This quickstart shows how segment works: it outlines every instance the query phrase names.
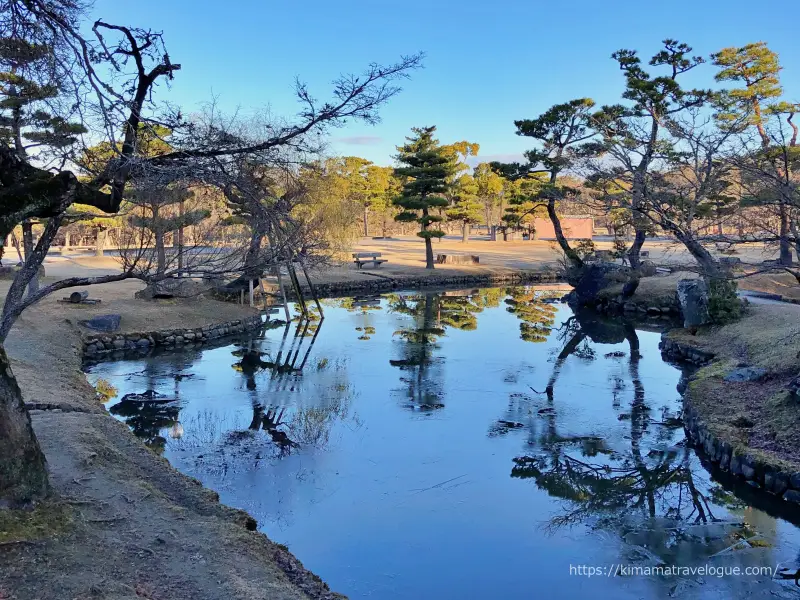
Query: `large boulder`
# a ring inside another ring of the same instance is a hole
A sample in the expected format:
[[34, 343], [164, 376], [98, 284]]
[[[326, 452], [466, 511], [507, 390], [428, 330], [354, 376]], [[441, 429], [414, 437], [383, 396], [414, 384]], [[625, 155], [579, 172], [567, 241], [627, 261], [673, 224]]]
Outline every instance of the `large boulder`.
[[723, 378], [727, 382], [752, 382], [762, 380], [766, 375], [766, 370], [758, 367], [745, 366], [741, 366], [734, 369]]
[[193, 298], [199, 296], [210, 289], [209, 283], [204, 281], [202, 282], [186, 278], [169, 278], [152, 282], [144, 289], [135, 294], [136, 298], [150, 300], [156, 299], [179, 298]]
[[657, 268], [656, 264], [648, 260], [644, 260], [646, 261], [642, 261], [638, 269], [640, 277], [651, 277], [657, 275]]
[[681, 311], [684, 317], [684, 328], [691, 328], [705, 325], [710, 322], [709, 309], [709, 293], [708, 288], [704, 280], [700, 279], [680, 279], [677, 285], [677, 293]]
[[742, 260], [738, 257], [733, 257], [728, 256], [724, 257], [719, 257], [719, 263], [727, 267], [734, 267], [742, 264]]
[[568, 282], [575, 287], [568, 296], [568, 302], [582, 306], [594, 302], [597, 298], [600, 291], [605, 288], [629, 280], [630, 269], [614, 263], [599, 262], [587, 264], [567, 275]]
[[100, 315], [87, 320], [83, 320], [79, 321], [79, 324], [89, 329], [106, 333], [113, 333], [119, 329], [121, 321], [121, 315], [117, 314], [108, 314], [106, 315]]

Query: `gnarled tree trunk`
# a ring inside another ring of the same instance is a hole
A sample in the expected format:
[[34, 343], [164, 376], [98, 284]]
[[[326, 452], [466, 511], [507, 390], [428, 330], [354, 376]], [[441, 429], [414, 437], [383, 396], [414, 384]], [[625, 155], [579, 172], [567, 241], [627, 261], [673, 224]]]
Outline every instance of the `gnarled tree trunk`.
[[[25, 256], [26, 263], [32, 255], [34, 250], [33, 231], [33, 224], [29, 221], [27, 221], [22, 224], [23, 238], [23, 244]], [[39, 287], [38, 268], [36, 274], [30, 281], [27, 288], [27, 292], [29, 296], [34, 294], [38, 291]]]
[[547, 206], [547, 212], [553, 226], [557, 241], [560, 247], [573, 267], [578, 268], [583, 267], [583, 261], [574, 249], [570, 247], [562, 228], [561, 223], [556, 211], [555, 198], [551, 197], [548, 201]]
[[42, 499], [47, 493], [49, 488], [46, 461], [33, 431], [29, 415], [24, 406], [20, 389], [12, 372], [8, 358], [2, 345], [0, 345], [0, 507], [22, 507]]
[[627, 253], [626, 252], [631, 268], [638, 269], [641, 265], [641, 250], [646, 238], [646, 233], [643, 227], [640, 224], [635, 226], [635, 234], [633, 242]]

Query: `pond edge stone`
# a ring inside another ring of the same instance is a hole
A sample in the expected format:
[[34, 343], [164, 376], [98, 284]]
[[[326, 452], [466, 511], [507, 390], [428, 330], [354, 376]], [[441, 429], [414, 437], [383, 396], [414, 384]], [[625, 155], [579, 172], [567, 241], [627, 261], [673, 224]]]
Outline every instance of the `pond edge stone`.
[[91, 334], [82, 337], [82, 347], [83, 357], [87, 359], [94, 359], [107, 354], [128, 350], [140, 350], [145, 351], [151, 348], [162, 347], [182, 347], [189, 344], [200, 344], [229, 335], [243, 333], [257, 330], [264, 324], [260, 314], [201, 327], [168, 329], [146, 332], [131, 332], [112, 336]]
[[[683, 419], [686, 436], [691, 445], [708, 460], [713, 463], [721, 470], [743, 479], [747, 482], [787, 501], [800, 504], [800, 472], [785, 472], [781, 466], [760, 460], [740, 448], [735, 448], [729, 443], [716, 437], [709, 429], [697, 410], [693, 407], [688, 389], [684, 389], [682, 393], [683, 401]], [[661, 351], [665, 359], [700, 366], [710, 363], [714, 358], [714, 354], [670, 339], [665, 334], [660, 344]]]

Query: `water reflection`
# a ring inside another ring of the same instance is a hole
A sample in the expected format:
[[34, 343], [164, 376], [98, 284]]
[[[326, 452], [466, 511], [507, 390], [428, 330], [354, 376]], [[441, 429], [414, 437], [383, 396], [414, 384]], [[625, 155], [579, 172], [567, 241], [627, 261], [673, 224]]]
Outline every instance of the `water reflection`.
[[351, 313], [360, 314], [363, 318], [363, 325], [355, 326], [355, 331], [359, 334], [357, 339], [363, 341], [369, 340], [376, 332], [375, 321], [368, 317], [370, 311], [378, 311], [382, 310], [380, 295], [363, 295], [340, 299], [333, 301], [334, 305], [342, 308]]
[[437, 343], [439, 338], [446, 333], [441, 318], [439, 295], [432, 292], [422, 294], [404, 295], [394, 295], [389, 297], [389, 311], [410, 317], [410, 324], [394, 332], [394, 336], [400, 339], [400, 358], [389, 360], [391, 366], [399, 368], [405, 374], [400, 377], [405, 389], [406, 407], [427, 412], [444, 407], [444, 392], [442, 378], [442, 369], [443, 357], [437, 357], [433, 354], [439, 347]]
[[[664, 409], [658, 421], [651, 419], [651, 409], [645, 401], [645, 390], [640, 373], [640, 338], [631, 322], [605, 320], [592, 313], [577, 313], [560, 326], [558, 336], [562, 346], [556, 357], [545, 392], [549, 408], [555, 402], [555, 385], [565, 362], [571, 357], [594, 361], [599, 354], [592, 345], [627, 342], [628, 350], [605, 353], [606, 359], [621, 359], [627, 354], [627, 377], [633, 391], [627, 411], [618, 413], [618, 419], [630, 423], [626, 449], [609, 449], [599, 437], [564, 437], [558, 434], [557, 410], [539, 410], [547, 422], [546, 435], [529, 440], [536, 452], [514, 458], [511, 477], [523, 479], [533, 479], [538, 487], [563, 502], [563, 509], [549, 520], [549, 528], [558, 528], [583, 523], [617, 532], [642, 561], [657, 564], [690, 564], [732, 547], [761, 547], [770, 545], [753, 528], [738, 519], [725, 519], [715, 516], [716, 505], [731, 509], [739, 507], [734, 498], [716, 484], [706, 491], [695, 481], [692, 462], [693, 455], [683, 439], [670, 445], [682, 426], [681, 420]], [[612, 407], [622, 409], [619, 392], [627, 386], [617, 375], [612, 388]], [[507, 414], [495, 427], [502, 427], [509, 422]]]
[[[217, 348], [155, 354], [131, 362], [94, 365], [88, 377], [117, 388], [109, 409], [176, 466], [220, 492], [225, 502], [250, 510], [274, 540], [287, 544], [335, 589], [355, 598], [530, 597], [530, 572], [542, 589], [562, 589], [565, 598], [586, 594], [585, 584], [567, 576], [569, 563], [696, 564], [706, 561], [770, 564], [794, 559], [800, 549], [800, 537], [793, 525], [769, 515], [793, 516], [773, 510], [760, 492], [715, 482], [685, 442], [680, 418], [679, 371], [662, 362], [657, 348], [659, 324], [605, 320], [592, 313], [575, 313], [557, 300], [563, 291], [521, 287], [437, 292], [409, 292], [326, 301], [325, 320], [283, 323]], [[674, 595], [687, 583], [612, 580], [591, 583], [602, 596], [635, 598]], [[730, 597], [732, 588], [714, 587], [719, 597]]]
[[[167, 440], [162, 434], [163, 430], [167, 429], [171, 430], [179, 425], [179, 419], [180, 407], [172, 402], [156, 402], [124, 400], [114, 405], [110, 409], [111, 414], [122, 418], [125, 423], [130, 427], [135, 435], [143, 440], [148, 447], [160, 454], [163, 453]], [[181, 430], [176, 428], [174, 436]]]
[[560, 292], [541, 291], [529, 288], [512, 288], [506, 300], [507, 310], [521, 320], [520, 327], [520, 336], [524, 341], [535, 342], [546, 342], [552, 330], [556, 316], [556, 309], [552, 302], [559, 296]]

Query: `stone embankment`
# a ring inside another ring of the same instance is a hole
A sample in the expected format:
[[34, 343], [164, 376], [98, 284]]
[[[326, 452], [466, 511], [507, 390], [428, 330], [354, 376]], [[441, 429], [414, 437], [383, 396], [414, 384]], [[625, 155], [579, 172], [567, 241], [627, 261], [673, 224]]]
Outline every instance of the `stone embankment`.
[[157, 331], [124, 333], [116, 334], [91, 334], [83, 337], [83, 353], [86, 358], [94, 358], [116, 352], [123, 352], [135, 350], [145, 350], [158, 347], [179, 347], [188, 344], [200, 344], [226, 336], [256, 330], [262, 326], [263, 322], [261, 315], [248, 317], [202, 327], [169, 329]]
[[[746, 480], [751, 486], [764, 490], [787, 501], [800, 504], [800, 468], [794, 469], [790, 463], [754, 452], [745, 445], [728, 440], [712, 432], [703, 410], [704, 398], [693, 398], [692, 381], [704, 374], [700, 370], [690, 377], [682, 388], [684, 409], [683, 420], [687, 437], [691, 444], [719, 469]], [[667, 332], [663, 337], [660, 346], [663, 355], [666, 359], [708, 369], [724, 369], [723, 361], [717, 358], [714, 353], [671, 339]], [[747, 375], [754, 378], [763, 377], [763, 369], [748, 367], [738, 367], [724, 377], [722, 381], [748, 381]]]
[[558, 272], [551, 270], [545, 271], [525, 271], [509, 273], [491, 274], [464, 274], [460, 275], [434, 274], [418, 277], [389, 277], [371, 272], [372, 278], [315, 284], [314, 289], [318, 297], [334, 297], [351, 294], [378, 293], [396, 290], [432, 288], [463, 286], [477, 286], [488, 287], [542, 283], [552, 283], [560, 281], [560, 276]]

